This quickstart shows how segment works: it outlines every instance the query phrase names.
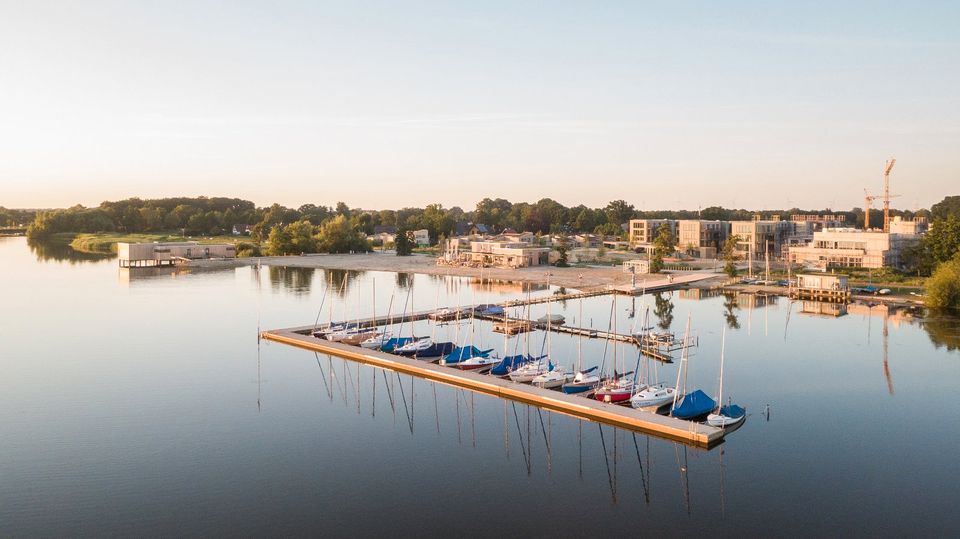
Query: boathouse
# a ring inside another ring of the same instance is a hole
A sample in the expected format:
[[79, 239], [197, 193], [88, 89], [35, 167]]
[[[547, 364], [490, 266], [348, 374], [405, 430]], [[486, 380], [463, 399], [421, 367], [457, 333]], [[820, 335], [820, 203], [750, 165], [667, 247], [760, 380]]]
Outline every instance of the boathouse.
[[119, 242], [117, 246], [118, 260], [120, 267], [146, 267], [171, 265], [193, 259], [218, 258], [236, 258], [236, 247], [232, 244], [204, 244], [194, 241], [189, 242], [168, 242], [134, 243]]
[[791, 284], [789, 293], [791, 298], [811, 299], [822, 301], [847, 301], [851, 297], [846, 275], [830, 274], [797, 274], [795, 285]]

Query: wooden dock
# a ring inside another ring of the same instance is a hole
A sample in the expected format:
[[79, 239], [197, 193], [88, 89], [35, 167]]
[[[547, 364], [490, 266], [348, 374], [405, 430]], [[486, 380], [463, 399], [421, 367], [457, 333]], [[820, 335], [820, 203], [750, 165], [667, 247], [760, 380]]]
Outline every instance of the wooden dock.
[[568, 395], [558, 391], [540, 388], [495, 377], [438, 365], [404, 357], [319, 339], [312, 336], [313, 325], [304, 327], [273, 330], [260, 333], [264, 339], [336, 356], [452, 386], [536, 406], [574, 417], [646, 433], [702, 447], [711, 447], [721, 442], [725, 433], [722, 429], [617, 405], [610, 404], [575, 395]]

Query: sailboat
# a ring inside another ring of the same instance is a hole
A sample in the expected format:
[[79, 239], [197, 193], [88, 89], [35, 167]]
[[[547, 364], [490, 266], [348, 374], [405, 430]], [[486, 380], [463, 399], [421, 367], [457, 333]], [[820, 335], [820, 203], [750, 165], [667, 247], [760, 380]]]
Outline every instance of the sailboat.
[[[675, 388], [660, 382], [650, 382], [650, 357], [644, 357], [644, 367], [645, 373], [642, 383], [631, 397], [630, 403], [633, 408], [651, 411], [655, 411], [673, 401], [676, 392]], [[647, 324], [649, 309], [645, 312], [643, 327], [639, 336], [640, 348], [638, 363], [643, 354], [643, 346], [651, 346], [648, 342], [651, 328]]]
[[[549, 356], [550, 352], [548, 348], [546, 355], [542, 355], [535, 361], [528, 362], [510, 372], [508, 376], [513, 382], [530, 383], [535, 379], [553, 370], [554, 366]], [[551, 329], [549, 320], [544, 338], [543, 345], [549, 347]], [[550, 302], [548, 302], [548, 314], [549, 310]], [[547, 362], [543, 362], [544, 358], [546, 358]]]
[[[582, 333], [578, 333], [577, 362], [577, 370], [572, 379], [565, 382], [561, 385], [561, 391], [567, 394], [575, 394], [582, 393], [596, 389], [600, 383], [600, 378], [598, 374], [592, 374], [597, 370], [597, 366], [584, 370], [582, 364]], [[583, 325], [583, 299], [581, 295], [579, 302], [579, 312], [578, 319], [581, 326]]]
[[724, 354], [725, 348], [725, 331], [726, 327], [724, 327], [722, 337], [721, 352], [719, 392], [717, 401], [720, 405], [711, 413], [707, 417], [706, 423], [711, 426], [720, 427], [729, 427], [737, 424], [744, 420], [745, 416], [745, 409], [737, 405], [731, 404], [722, 406], [723, 388]]
[[683, 392], [678, 391], [674, 392], [674, 398], [669, 415], [682, 419], [694, 419], [705, 416], [716, 407], [717, 403], [702, 391], [698, 389], [690, 393], [686, 393], [686, 383], [688, 371], [688, 363], [689, 353], [688, 348], [690, 321], [690, 316], [688, 313], [686, 336], [678, 374], [676, 388], [680, 389], [680, 378], [683, 377]]
[[[613, 342], [613, 358], [614, 372], [613, 377], [599, 386], [594, 394], [594, 398], [600, 401], [612, 403], [624, 402], [630, 399], [634, 391], [635, 385], [634, 378], [632, 377], [633, 371], [619, 375], [616, 370], [617, 360], [617, 342]], [[617, 329], [616, 324], [616, 295], [614, 295], [611, 316], [612, 333], [616, 334]]]
[[[547, 388], [556, 388], [573, 379], [575, 375], [573, 371], [557, 364], [545, 372], [536, 376], [531, 380], [531, 384], [538, 387]], [[547, 315], [538, 319], [546, 323], [546, 335], [547, 353], [548, 357], [552, 357], [552, 325], [558, 323], [563, 323], [564, 319], [562, 315], [551, 315], [551, 306], [552, 302], [547, 302]], [[549, 280], [548, 282], [548, 291], [549, 289]]]

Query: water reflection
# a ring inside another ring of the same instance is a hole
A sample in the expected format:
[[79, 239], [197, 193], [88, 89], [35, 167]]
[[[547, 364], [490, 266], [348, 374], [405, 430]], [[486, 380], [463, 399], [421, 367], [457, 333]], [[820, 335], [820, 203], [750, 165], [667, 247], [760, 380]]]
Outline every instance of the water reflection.
[[304, 295], [310, 292], [314, 275], [318, 271], [313, 268], [308, 268], [284, 266], [268, 266], [268, 274], [271, 286], [273, 290], [278, 291], [282, 290], [289, 291], [297, 295]]
[[960, 350], [960, 317], [956, 312], [942, 311], [930, 311], [922, 321], [922, 325], [934, 346], [937, 348], [945, 347], [948, 351], [955, 351]]
[[[690, 483], [690, 456], [703, 457], [714, 454], [720, 460], [720, 451], [709, 451], [631, 431], [567, 416], [522, 403], [480, 395], [468, 390], [446, 386], [418, 378], [332, 356], [314, 353], [324, 399], [348, 412], [388, 420], [415, 438], [430, 433], [461, 447], [483, 452], [486, 458], [496, 458], [490, 453], [498, 446], [506, 462], [513, 461], [520, 465], [519, 472], [529, 477], [548, 476], [552, 482], [570, 482], [570, 488], [601, 488], [608, 491], [610, 505], [652, 504], [655, 484], [659, 483], [660, 502], [682, 504], [687, 514], [692, 514]], [[656, 475], [653, 469], [657, 461], [665, 464]], [[431, 439], [430, 444], [445, 444]], [[676, 489], [678, 476], [680, 488]]]
[[724, 315], [727, 326], [731, 329], [740, 329], [740, 324], [735, 311], [740, 308], [737, 302], [737, 295], [733, 293], [725, 293], [723, 306], [724, 310]]
[[99, 262], [117, 257], [113, 254], [101, 254], [76, 251], [69, 244], [57, 241], [43, 241], [31, 239], [27, 239], [27, 243], [31, 251], [36, 257], [37, 261], [42, 262], [52, 261], [57, 262], [67, 262], [72, 265], [90, 262]]
[[409, 289], [413, 286], [415, 278], [415, 274], [413, 273], [398, 272], [396, 275], [396, 284], [397, 288], [402, 289]]
[[674, 305], [672, 301], [671, 293], [667, 292], [657, 292], [654, 297], [655, 305], [654, 313], [658, 320], [658, 326], [661, 330], [668, 331], [673, 323], [673, 315]]

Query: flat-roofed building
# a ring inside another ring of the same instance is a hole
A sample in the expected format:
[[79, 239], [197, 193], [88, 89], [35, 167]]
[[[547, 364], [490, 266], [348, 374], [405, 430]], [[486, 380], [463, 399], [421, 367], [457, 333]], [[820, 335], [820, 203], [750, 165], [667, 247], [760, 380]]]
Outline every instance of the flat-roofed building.
[[806, 246], [790, 247], [789, 252], [789, 259], [792, 263], [825, 267], [853, 267], [876, 268], [886, 267], [901, 268], [905, 266], [905, 251], [920, 241], [920, 236], [916, 234], [885, 233], [878, 231], [866, 231], [849, 229], [831, 229], [815, 232], [812, 241]]
[[631, 219], [629, 222], [629, 241], [630, 247], [641, 251], [650, 250], [653, 246], [653, 242], [657, 235], [659, 228], [665, 224], [670, 227], [675, 238], [677, 235], [677, 221], [669, 219]]
[[723, 221], [697, 220], [680, 220], [677, 225], [678, 235], [677, 249], [686, 254], [703, 258], [715, 258], [722, 249], [723, 244], [729, 235], [731, 226], [729, 222]]
[[236, 258], [236, 248], [234, 244], [204, 244], [194, 241], [189, 242], [167, 242], [137, 243], [118, 242], [117, 247], [119, 266], [124, 267], [141, 267], [165, 265], [172, 265], [179, 261], [193, 259], [216, 258]]
[[534, 246], [521, 242], [495, 241], [472, 241], [470, 245], [471, 249], [469, 253], [465, 253], [471, 262], [494, 265], [499, 267], [516, 268], [548, 264], [550, 260], [550, 248]]
[[768, 251], [771, 258], [779, 258], [783, 253], [783, 247], [794, 228], [792, 223], [788, 221], [782, 221], [778, 219], [766, 220], [755, 219], [751, 221], [731, 221], [730, 234], [737, 236], [737, 254], [742, 257], [747, 257], [751, 255], [757, 260], [763, 259]]

